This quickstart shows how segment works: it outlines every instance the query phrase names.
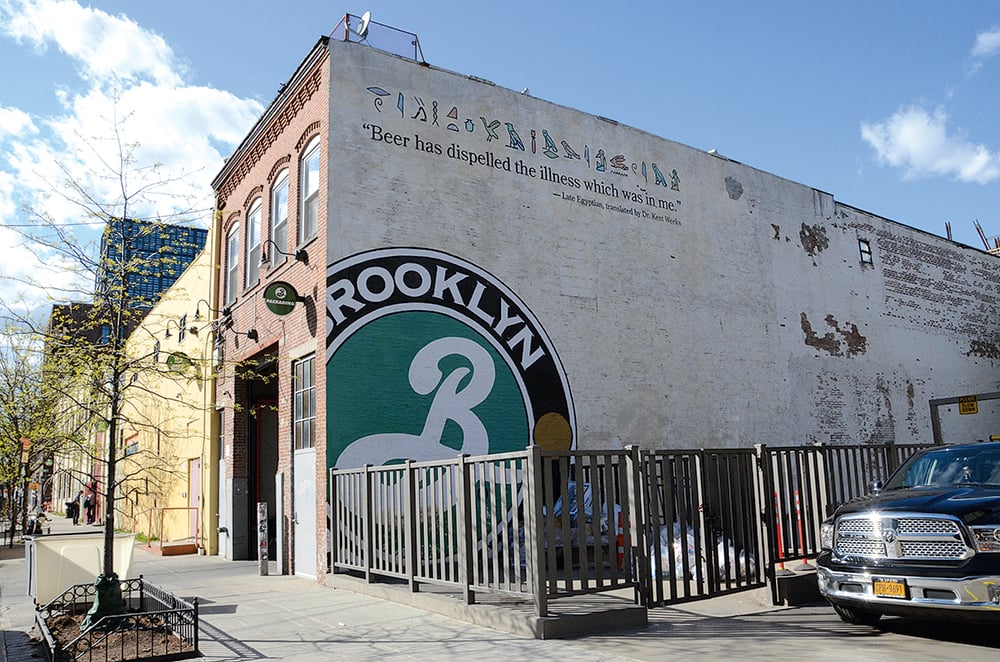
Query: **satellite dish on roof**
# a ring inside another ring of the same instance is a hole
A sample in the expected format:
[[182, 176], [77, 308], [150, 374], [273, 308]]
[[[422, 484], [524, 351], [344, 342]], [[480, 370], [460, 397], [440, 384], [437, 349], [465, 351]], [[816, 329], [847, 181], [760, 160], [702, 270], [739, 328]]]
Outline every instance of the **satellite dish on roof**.
[[371, 17], [371, 11], [366, 11], [362, 16], [358, 27], [356, 31], [357, 35], [362, 39], [366, 38]]

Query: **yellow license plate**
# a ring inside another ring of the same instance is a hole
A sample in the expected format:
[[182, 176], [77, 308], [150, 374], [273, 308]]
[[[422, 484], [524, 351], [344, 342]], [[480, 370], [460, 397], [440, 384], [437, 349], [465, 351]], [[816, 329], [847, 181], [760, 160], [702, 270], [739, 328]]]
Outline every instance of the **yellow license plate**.
[[902, 580], [882, 578], [877, 578], [873, 580], [873, 592], [875, 597], [882, 597], [907, 599], [908, 595], [906, 583]]

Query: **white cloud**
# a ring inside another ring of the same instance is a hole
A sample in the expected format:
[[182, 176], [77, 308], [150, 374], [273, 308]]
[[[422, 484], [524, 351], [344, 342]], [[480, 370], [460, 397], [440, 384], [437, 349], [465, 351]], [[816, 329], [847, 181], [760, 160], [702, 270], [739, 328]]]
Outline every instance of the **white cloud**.
[[[21, 210], [25, 207], [58, 223], [73, 224], [88, 220], [84, 209], [66, 195], [68, 180], [113, 214], [207, 224], [214, 201], [210, 181], [224, 164], [226, 146], [235, 147], [263, 111], [261, 103], [213, 88], [189, 85], [185, 81], [186, 70], [164, 39], [122, 15], [114, 16], [71, 0], [0, 0], [0, 38], [12, 38], [41, 52], [53, 47], [67, 56], [76, 67], [79, 83], [51, 90], [59, 105], [58, 115], [41, 116], [28, 108], [0, 107], [0, 212], [3, 225], [30, 223], [30, 216]], [[26, 295], [25, 306], [48, 306], [49, 295], [59, 298], [61, 289], [73, 285], [65, 263], [56, 254], [24, 251], [21, 260], [0, 262], [0, 300], [9, 304]], [[150, 184], [155, 184], [147, 194], [130, 199], [127, 212], [122, 210], [121, 182], [115, 173], [119, 161], [118, 140], [130, 150], [135, 166], [129, 173], [128, 188], [131, 194]], [[8, 230], [0, 228], [0, 245], [14, 245]], [[28, 288], [21, 281], [25, 278], [48, 288]], [[84, 238], [94, 238], [96, 232], [77, 226]]]
[[947, 114], [940, 109], [931, 113], [919, 107], [913, 106], [899, 110], [881, 123], [861, 123], [861, 137], [876, 150], [879, 161], [894, 167], [903, 169], [907, 177], [938, 176], [950, 177], [962, 182], [984, 184], [1000, 179], [1000, 155], [983, 145], [968, 141], [960, 136], [949, 134]]
[[990, 57], [1000, 51], [1000, 29], [994, 29], [994, 30], [977, 34], [976, 39], [971, 55], [976, 58]]
[[27, 133], [34, 134], [38, 132], [37, 128], [34, 124], [29, 114], [19, 109], [0, 106], [0, 140], [4, 139], [8, 136], [20, 136]]
[[172, 50], [160, 36], [142, 28], [124, 15], [115, 17], [96, 9], [82, 6], [73, 0], [4, 0], [0, 3], [3, 31], [10, 37], [32, 44], [37, 50], [44, 51], [50, 43], [77, 62], [81, 68], [81, 75], [90, 81], [114, 78], [126, 80], [150, 79], [162, 84], [180, 84], [182, 68], [175, 60]]

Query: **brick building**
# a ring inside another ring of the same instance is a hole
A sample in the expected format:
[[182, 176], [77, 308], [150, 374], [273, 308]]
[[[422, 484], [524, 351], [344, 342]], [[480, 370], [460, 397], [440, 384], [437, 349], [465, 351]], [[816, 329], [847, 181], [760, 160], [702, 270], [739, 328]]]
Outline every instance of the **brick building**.
[[[328, 190], [317, 185], [327, 177], [329, 68], [326, 40], [322, 40], [304, 61], [216, 179], [218, 244], [222, 272], [217, 296], [218, 350], [217, 403], [221, 433], [220, 551], [230, 558], [257, 558], [256, 504], [269, 503], [270, 555], [287, 568], [288, 525], [294, 515], [279, 504], [293, 502], [293, 475], [302, 485], [310, 485], [314, 512], [306, 516], [302, 507], [307, 500], [297, 495], [299, 522], [308, 521], [313, 532], [323, 524], [315, 507], [315, 486], [323, 484], [323, 464], [315, 461], [315, 443], [324, 433], [323, 404], [313, 396], [323, 385], [323, 372], [312, 368], [325, 362], [325, 349], [317, 329], [322, 328], [323, 280], [325, 275]], [[267, 309], [262, 295], [268, 283], [285, 282], [307, 297], [286, 314], [276, 315]], [[316, 540], [299, 550], [295, 572], [315, 576]], [[308, 416], [298, 419], [293, 443], [293, 401], [306, 404]]]
[[[428, 65], [412, 54], [395, 54], [370, 46], [384, 27], [372, 24], [363, 45], [349, 29], [319, 40], [212, 184], [217, 194], [217, 251], [221, 256], [217, 404], [220, 420], [220, 549], [231, 558], [256, 558], [256, 503], [267, 502], [272, 536], [267, 551], [287, 571], [314, 577], [326, 572], [326, 473], [329, 468], [511, 450], [535, 443], [547, 448], [680, 447], [930, 440], [931, 400], [994, 391], [1000, 350], [998, 258], [837, 202], [832, 195], [623, 125]], [[983, 438], [999, 427], [993, 401], [984, 401], [976, 418], [939, 411], [947, 439]]]

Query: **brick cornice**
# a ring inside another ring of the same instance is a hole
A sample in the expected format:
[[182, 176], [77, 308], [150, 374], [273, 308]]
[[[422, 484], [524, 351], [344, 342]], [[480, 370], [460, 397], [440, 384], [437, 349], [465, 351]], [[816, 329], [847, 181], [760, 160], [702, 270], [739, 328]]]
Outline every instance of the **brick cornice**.
[[237, 156], [240, 160], [225, 183], [219, 189], [217, 195], [219, 208], [224, 208], [228, 199], [248, 174], [255, 167], [302, 109], [321, 87], [322, 81], [322, 66], [318, 64], [290, 96], [256, 141], [247, 147], [245, 151]]

